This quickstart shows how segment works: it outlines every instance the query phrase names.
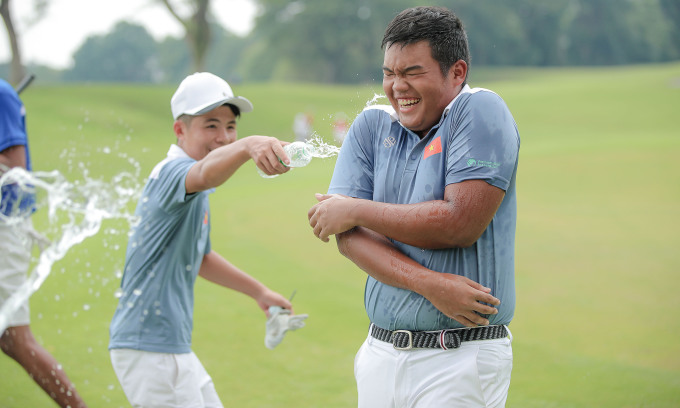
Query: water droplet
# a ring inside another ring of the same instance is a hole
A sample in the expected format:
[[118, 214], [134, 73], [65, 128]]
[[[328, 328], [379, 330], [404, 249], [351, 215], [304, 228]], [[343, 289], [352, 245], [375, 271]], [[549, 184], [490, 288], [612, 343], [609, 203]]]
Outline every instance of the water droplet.
[[133, 292], [134, 295], [139, 296], [142, 294], [142, 290], [140, 289], [135, 289]]
[[91, 307], [90, 306], [89, 304], [84, 304], [83, 306], [83, 310], [88, 311], [89, 311]]
[[114, 295], [116, 298], [120, 298], [122, 297], [124, 292], [123, 292], [122, 288], [118, 288], [114, 293]]

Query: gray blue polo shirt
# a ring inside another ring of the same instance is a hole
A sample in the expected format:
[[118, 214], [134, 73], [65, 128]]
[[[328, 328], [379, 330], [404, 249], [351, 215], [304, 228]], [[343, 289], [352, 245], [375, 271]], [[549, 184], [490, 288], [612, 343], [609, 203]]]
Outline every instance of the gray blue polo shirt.
[[[479, 178], [505, 191], [505, 197], [490, 224], [476, 243], [466, 248], [424, 249], [391, 240], [401, 251], [422, 265], [432, 270], [464, 276], [491, 288], [491, 294], [500, 299], [499, 314], [489, 316], [490, 324], [508, 324], [513, 318], [515, 303], [514, 266], [514, 250], [516, 219], [516, 192], [515, 185], [520, 139], [516, 124], [504, 101], [496, 94], [488, 90], [466, 86], [445, 110], [439, 122], [423, 139], [401, 125], [395, 112], [390, 106], [375, 106], [365, 109], [354, 121], [340, 151], [328, 193], [337, 193], [359, 198], [395, 204], [409, 204], [443, 199], [446, 185]], [[427, 299], [416, 293], [384, 284], [369, 276], [365, 288], [365, 307], [371, 322], [383, 328], [393, 330], [433, 330], [462, 327], [459, 323], [440, 312]]]
[[122, 294], [110, 326], [110, 349], [123, 348], [169, 353], [187, 353], [191, 351], [191, 336], [193, 325], [194, 286], [204, 255], [210, 252], [210, 216], [208, 195], [212, 190], [186, 195], [185, 176], [196, 161], [190, 157], [178, 146], [172, 145], [166, 158], [153, 169], [136, 208], [136, 216], [140, 217], [140, 223], [133, 229], [127, 248], [124, 271], [121, 283]]

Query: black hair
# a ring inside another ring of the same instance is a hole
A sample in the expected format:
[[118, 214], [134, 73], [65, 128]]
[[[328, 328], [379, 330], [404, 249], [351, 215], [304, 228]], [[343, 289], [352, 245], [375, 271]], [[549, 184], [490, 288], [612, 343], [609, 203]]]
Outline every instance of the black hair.
[[239, 118], [241, 113], [239, 107], [238, 107], [235, 105], [227, 103], [222, 106], [227, 106], [231, 108], [232, 111], [236, 118]]
[[398, 14], [387, 26], [381, 45], [381, 50], [396, 44], [403, 46], [426, 40], [431, 47], [433, 59], [438, 62], [443, 75], [446, 77], [450, 68], [459, 60], [463, 60], [469, 67], [470, 59], [467, 35], [462, 22], [452, 11], [442, 7], [422, 7], [408, 8]]

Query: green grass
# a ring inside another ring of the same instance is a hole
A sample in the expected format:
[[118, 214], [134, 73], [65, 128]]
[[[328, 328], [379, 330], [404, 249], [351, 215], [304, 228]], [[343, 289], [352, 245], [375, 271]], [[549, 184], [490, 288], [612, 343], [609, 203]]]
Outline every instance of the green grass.
[[[508, 407], [680, 407], [680, 299], [677, 295], [680, 265], [676, 247], [680, 242], [680, 129], [677, 111], [680, 106], [680, 63], [664, 65], [582, 69], [512, 69], [481, 72], [472, 85], [493, 89], [505, 99], [516, 118], [522, 138], [518, 183], [519, 209], [516, 264], [517, 310], [512, 326], [515, 360]], [[250, 298], [200, 281], [197, 287], [194, 349], [208, 369], [226, 406], [251, 407], [355, 407], [355, 386], [352, 371], [354, 354], [366, 334], [367, 322], [362, 304], [365, 275], [339, 254], [334, 245], [317, 241], [307, 223], [306, 212], [315, 202], [313, 194], [326, 190], [335, 160], [326, 159], [272, 180], [261, 179], [250, 162], [212, 196], [212, 246], [234, 263], [286, 296], [296, 289], [295, 311], [310, 314], [306, 328], [289, 334], [275, 351], [263, 347], [264, 317]], [[76, 181], [87, 167], [90, 176], [107, 180], [120, 171], [135, 172], [130, 157], [139, 163], [140, 182], [174, 141], [168, 104], [174, 88], [100, 85], [40, 86], [39, 78], [23, 95], [27, 107], [31, 147], [36, 170], [57, 169]], [[127, 407], [127, 403], [110, 365], [106, 346], [126, 240], [124, 221], [108, 220], [96, 236], [73, 248], [31, 300], [33, 333], [55, 355], [91, 407]], [[301, 84], [240, 84], [234, 90], [254, 102], [255, 112], [242, 116], [240, 135], [266, 134], [292, 141], [292, 120], [296, 112], [313, 111], [317, 132], [330, 141], [331, 117], [340, 110], [352, 118], [381, 87], [342, 87]], [[49, 401], [14, 362], [1, 355], [0, 407], [49, 406]]]

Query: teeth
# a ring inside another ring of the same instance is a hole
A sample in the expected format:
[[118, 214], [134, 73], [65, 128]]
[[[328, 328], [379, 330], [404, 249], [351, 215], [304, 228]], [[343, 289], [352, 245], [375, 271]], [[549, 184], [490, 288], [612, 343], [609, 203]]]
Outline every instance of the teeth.
[[400, 106], [404, 106], [405, 107], [413, 105], [419, 102], [419, 99], [415, 99], [415, 98], [413, 99], [399, 99], [398, 103], [399, 103]]

